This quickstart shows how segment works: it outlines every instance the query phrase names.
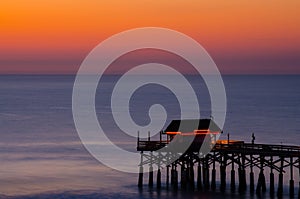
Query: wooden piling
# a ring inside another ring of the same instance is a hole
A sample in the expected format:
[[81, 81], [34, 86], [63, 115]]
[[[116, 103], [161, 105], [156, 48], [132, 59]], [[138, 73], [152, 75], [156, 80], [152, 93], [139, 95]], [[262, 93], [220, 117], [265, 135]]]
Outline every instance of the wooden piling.
[[187, 178], [186, 180], [187, 174], [187, 170], [185, 166], [185, 165], [184, 161], [181, 166], [181, 189], [184, 190], [187, 188]]
[[250, 155], [250, 193], [253, 194], [254, 192], [254, 179], [253, 164], [253, 157], [254, 156]]
[[152, 164], [149, 168], [149, 180], [148, 185], [149, 187], [153, 187], [153, 167]]
[[[157, 168], [158, 166], [157, 175], [157, 179], [156, 180], [157, 184], [155, 185], [157, 185], [157, 189], [160, 189], [161, 187], [161, 169], [160, 171], [161, 167], [161, 160], [160, 162], [161, 158], [161, 153], [158, 153], [158, 159]], [[160, 141], [161, 143], [161, 139], [160, 137]], [[160, 134], [161, 136], [161, 133]]]
[[160, 189], [161, 187], [161, 172], [160, 167], [157, 172], [157, 189]]
[[290, 197], [294, 197], [294, 187], [293, 172], [293, 157], [290, 157], [290, 174], [289, 189], [289, 193]]
[[238, 169], [238, 177], [239, 181], [238, 192], [241, 193], [242, 193], [244, 188], [242, 187], [244, 186], [243, 183], [244, 185], [243, 171], [241, 167], [241, 165]]
[[231, 171], [231, 182], [230, 186], [231, 188], [231, 192], [235, 192], [235, 177], [234, 162], [234, 156], [233, 158], [234, 154], [232, 154], [232, 159], [231, 166], [232, 164]]
[[273, 158], [271, 155], [270, 160], [270, 165], [271, 163], [270, 172], [270, 195], [273, 196], [274, 196], [275, 190], [274, 176], [273, 169], [274, 169], [273, 162]]
[[174, 162], [172, 165], [171, 174], [171, 184], [174, 191], [175, 189], [175, 192], [178, 188], [178, 177], [177, 166]]
[[300, 199], [300, 156], [298, 159], [298, 167], [299, 173], [298, 171], [299, 175], [299, 180], [298, 193], [298, 199]]
[[250, 173], [250, 193], [253, 194], [255, 189], [254, 188], [254, 174], [252, 170]]
[[264, 172], [264, 168], [265, 164], [264, 166], [265, 161], [265, 157], [263, 156], [261, 156], [261, 176], [262, 174], [261, 178], [262, 182], [262, 186], [261, 189], [262, 187], [262, 192], [266, 192], [266, 182]]
[[262, 170], [261, 176], [262, 175], [261, 179], [262, 177], [262, 192], [266, 192], [266, 182], [264, 173]]
[[[148, 185], [149, 187], [153, 187], [153, 155], [151, 151], [150, 157], [150, 161], [149, 174], [149, 180]], [[150, 131], [149, 133], [149, 140], [150, 138]]]
[[192, 160], [190, 160], [188, 170], [189, 168], [189, 178], [188, 176], [189, 182], [189, 189], [192, 191], [194, 191], [195, 187], [194, 176], [194, 165]]
[[209, 167], [207, 155], [203, 160], [203, 180], [204, 190], [209, 190], [210, 187], [209, 182]]
[[139, 169], [139, 174], [138, 183], [138, 187], [141, 188], [143, 187], [143, 166], [140, 166]]
[[223, 157], [223, 160], [221, 160], [220, 171], [220, 179], [221, 183], [220, 185], [220, 189], [223, 193], [226, 189], [226, 167], [227, 161], [226, 157]]
[[260, 156], [260, 171], [257, 185], [256, 192], [258, 195], [262, 192], [266, 192], [266, 183], [264, 173], [264, 157], [262, 156]]
[[282, 197], [283, 191], [283, 171], [284, 161], [284, 157], [280, 157], [280, 169], [278, 181], [278, 186], [277, 195], [278, 197]]
[[247, 188], [246, 177], [246, 172], [244, 168], [243, 167], [239, 169], [239, 181], [240, 179], [239, 184], [239, 193], [241, 193], [245, 192]]
[[175, 175], [174, 168], [174, 164], [172, 164], [171, 169], [171, 186], [173, 187], [175, 180]]
[[198, 191], [202, 190], [202, 180], [201, 169], [201, 165], [200, 160], [199, 160], [197, 168], [197, 189]]
[[170, 182], [169, 171], [170, 165], [167, 165], [166, 168], [166, 187], [168, 190]]
[[[216, 190], [216, 173], [215, 162], [215, 158], [213, 157], [212, 161], [213, 161], [212, 176], [211, 184], [211, 188], [213, 191]], [[214, 155], [215, 157], [215, 154]]]
[[240, 188], [240, 193], [245, 192], [247, 189], [246, 173], [245, 164], [245, 155], [242, 155], [242, 159], [241, 170], [241, 182], [242, 186]]
[[143, 186], [143, 168], [142, 164], [143, 160], [143, 152], [141, 152], [141, 160], [139, 170], [138, 186], [140, 188], [144, 187]]

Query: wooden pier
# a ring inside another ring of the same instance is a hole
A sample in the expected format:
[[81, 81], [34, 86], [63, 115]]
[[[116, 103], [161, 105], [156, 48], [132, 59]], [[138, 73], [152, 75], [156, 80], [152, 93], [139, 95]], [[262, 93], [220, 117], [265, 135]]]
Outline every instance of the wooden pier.
[[[193, 191], [196, 190], [200, 191], [214, 190], [218, 189], [223, 192], [228, 188], [233, 192], [243, 193], [248, 189], [251, 194], [255, 193], [259, 195], [269, 191], [270, 195], [281, 197], [284, 191], [284, 178], [289, 179], [289, 193], [290, 197], [300, 197], [300, 147], [296, 146], [261, 144], [253, 143], [244, 143], [243, 141], [223, 140], [215, 141], [209, 153], [202, 157], [198, 149], [192, 148], [182, 153], [176, 154], [179, 158], [171, 163], [167, 160], [177, 152], [169, 151], [166, 146], [172, 141], [166, 132], [161, 132], [160, 140], [151, 142], [150, 137], [146, 140], [137, 139], [137, 149], [141, 154], [140, 170], [138, 182], [138, 187], [143, 187], [143, 170], [145, 165], [149, 165], [149, 170], [148, 187], [154, 187], [154, 168], [156, 168], [156, 186], [159, 190], [162, 185], [162, 178], [161, 171], [164, 167], [166, 171], [165, 185], [167, 189], [179, 190], [177, 189]], [[295, 192], [295, 183], [298, 183], [298, 193]], [[230, 175], [230, 182], [227, 182], [226, 175]], [[168, 136], [165, 140], [161, 139], [164, 134]], [[266, 180], [268, 176], [269, 182], [267, 185]], [[296, 177], [295, 173], [299, 174]], [[219, 175], [219, 180], [216, 179]]]

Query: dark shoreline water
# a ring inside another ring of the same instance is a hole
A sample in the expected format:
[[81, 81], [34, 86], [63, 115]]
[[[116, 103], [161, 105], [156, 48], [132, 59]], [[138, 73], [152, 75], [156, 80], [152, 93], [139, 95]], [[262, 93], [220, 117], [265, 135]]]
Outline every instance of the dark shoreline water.
[[[174, 196], [171, 191], [161, 190], [159, 194], [155, 189], [151, 191], [146, 186], [141, 194], [136, 186], [137, 175], [118, 172], [104, 166], [93, 158], [84, 148], [81, 144], [75, 129], [72, 114], [72, 89], [75, 76], [71, 75], [0, 75], [0, 161], [0, 198], [7, 198], [5, 195], [21, 195], [9, 198], [155, 198], [186, 198], [185, 194], [180, 192]], [[232, 139], [251, 141], [251, 134], [255, 132], [256, 142], [261, 143], [299, 145], [300, 113], [300, 75], [223, 75], [227, 96], [227, 116], [224, 128], [224, 133], [221, 138], [226, 139], [229, 132]], [[173, 95], [166, 90], [157, 87], [148, 87], [145, 91], [141, 89], [134, 95], [132, 110], [133, 118], [138, 124], [145, 125], [149, 119], [147, 113], [149, 106], [157, 101], [167, 107], [169, 120], [179, 117], [178, 104]], [[100, 94], [95, 98], [98, 103], [96, 109], [103, 114], [104, 119], [100, 118], [105, 128], [110, 130], [110, 138], [119, 145], [130, 151], [135, 151], [136, 140], [121, 136], [116, 127], [109, 119], [107, 107], [101, 105], [102, 99]], [[201, 114], [203, 118], [210, 115], [210, 104], [205, 87], [193, 76], [187, 76], [194, 83], [201, 99]], [[225, 196], [219, 192], [215, 193], [189, 195], [190, 198], [256, 198], [256, 196], [232, 194], [227, 192]], [[111, 83], [119, 76], [108, 76], [103, 79], [104, 92], [112, 88]], [[299, 176], [296, 171], [295, 176], [295, 185], [298, 186]], [[284, 197], [288, 197], [288, 188], [285, 187]], [[285, 183], [287, 186], [289, 178], [285, 178]], [[267, 191], [264, 198], [270, 198]], [[150, 92], [150, 96], [146, 92]]]
[[[192, 198], [196, 199], [200, 198], [209, 199], [213, 198], [216, 199], [237, 199], [248, 198], [255, 199], [268, 198], [277, 198], [276, 194], [272, 197], [270, 195], [268, 191], [260, 195], [254, 194], [250, 194], [249, 191], [243, 194], [239, 194], [237, 191], [233, 193], [227, 190], [225, 193], [218, 191], [199, 191], [189, 192], [185, 191], [183, 192], [179, 190], [177, 191], [167, 190], [163, 187], [161, 190], [153, 189], [149, 189], [148, 187], [144, 187], [143, 190], [140, 189], [135, 186], [128, 187], [129, 191], [120, 191], [108, 192], [104, 190], [93, 190], [61, 191], [50, 191], [41, 193], [22, 195], [10, 196], [0, 195], [0, 199], [52, 199], [50, 198], [80, 199], [84, 198], [91, 199], [98, 199], [109, 198], [113, 199], [122, 198], [128, 199], [135, 198], [145, 199], [156, 198], [162, 198], [169, 199], [173, 198], [177, 199]], [[285, 186], [284, 189], [285, 194], [280, 198], [290, 198], [289, 194], [287, 194], [289, 188]], [[294, 197], [297, 198], [297, 190]]]

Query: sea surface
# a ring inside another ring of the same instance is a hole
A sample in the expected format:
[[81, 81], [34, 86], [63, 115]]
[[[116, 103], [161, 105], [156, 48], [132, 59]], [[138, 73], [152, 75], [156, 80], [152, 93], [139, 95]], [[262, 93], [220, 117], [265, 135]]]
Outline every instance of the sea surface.
[[[76, 131], [72, 114], [72, 92], [75, 76], [69, 75], [0, 75], [0, 198], [161, 198], [257, 198], [247, 193], [241, 196], [237, 193], [197, 192], [188, 194], [180, 191], [175, 193], [164, 188], [160, 191], [148, 188], [145, 181], [145, 186], [142, 191], [137, 188], [137, 174], [131, 174], [117, 171], [105, 166], [91, 156], [83, 146]], [[296, 75], [223, 75], [227, 98], [227, 115], [221, 139], [227, 139], [228, 133], [231, 139], [251, 141], [251, 134], [254, 133], [256, 138], [255, 143], [262, 143], [300, 145], [300, 76]], [[167, 114], [167, 123], [174, 119], [180, 118], [180, 107], [175, 95], [166, 88], [153, 84], [143, 86], [134, 93], [130, 102], [129, 107], [132, 118], [138, 125], [147, 125], [150, 121], [148, 111], [151, 105], [158, 103], [165, 107]], [[107, 133], [109, 138], [117, 145], [131, 152], [135, 152], [136, 138], [123, 134], [113, 120], [110, 108], [110, 98], [111, 92], [119, 76], [105, 76], [100, 81], [95, 98], [96, 102], [96, 110], [99, 122]], [[193, 86], [200, 103], [201, 118], [207, 118], [211, 117], [209, 94], [203, 81], [196, 76], [186, 76]], [[294, 178], [296, 186], [296, 192], [298, 191], [299, 173], [295, 171]], [[189, 93], [182, 89], [182, 94], [189, 99]], [[285, 187], [284, 197], [288, 197], [288, 188]], [[175, 76], [164, 76], [167, 78], [176, 80]], [[263, 197], [270, 198], [267, 192]], [[289, 179], [285, 178], [286, 186]], [[165, 176], [163, 169], [163, 181]]]

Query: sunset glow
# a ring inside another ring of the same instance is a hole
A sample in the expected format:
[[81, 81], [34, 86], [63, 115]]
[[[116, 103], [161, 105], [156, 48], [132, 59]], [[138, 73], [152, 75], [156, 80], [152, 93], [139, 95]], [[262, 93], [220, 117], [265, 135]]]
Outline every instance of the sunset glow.
[[66, 0], [42, 1], [32, 0], [24, 1], [18, 0], [16, 1], [2, 1], [0, 8], [0, 73], [30, 73], [71, 74], [76, 73], [82, 61], [89, 51], [102, 41], [112, 35], [128, 29], [150, 26], [170, 28], [181, 32], [193, 38], [203, 45], [215, 61], [222, 73], [227, 74], [289, 74], [300, 73], [300, 16], [299, 12], [300, 4], [299, 0], [249, 1], [234, 0], [229, 2], [220, 0], [210, 1], [150, 1], [146, 0], [118, 1], [74, 1]]

